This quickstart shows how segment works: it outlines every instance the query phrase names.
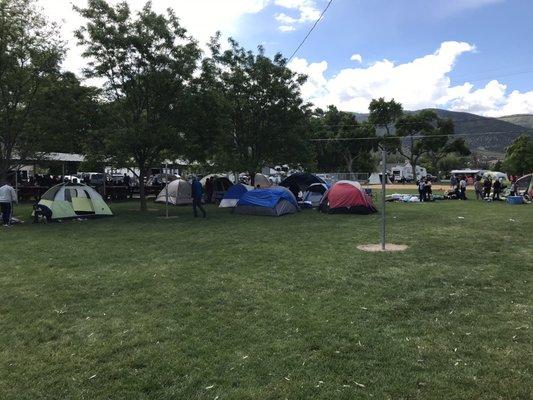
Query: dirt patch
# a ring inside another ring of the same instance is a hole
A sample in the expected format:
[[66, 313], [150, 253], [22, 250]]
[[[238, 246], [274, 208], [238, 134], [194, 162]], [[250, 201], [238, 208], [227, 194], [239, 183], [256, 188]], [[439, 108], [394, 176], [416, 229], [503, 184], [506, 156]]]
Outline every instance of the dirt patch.
[[403, 251], [407, 249], [409, 247], [406, 245], [400, 245], [396, 244], [386, 243], [385, 248], [385, 250], [382, 250], [382, 245], [380, 244], [371, 244], [361, 245], [357, 246], [357, 248], [363, 251], [370, 252], [383, 252], [381, 251], [390, 252], [394, 252]]

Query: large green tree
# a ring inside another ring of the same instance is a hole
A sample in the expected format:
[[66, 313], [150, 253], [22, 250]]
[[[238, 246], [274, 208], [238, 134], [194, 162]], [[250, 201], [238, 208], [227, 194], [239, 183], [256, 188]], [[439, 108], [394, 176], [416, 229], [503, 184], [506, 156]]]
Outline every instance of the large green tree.
[[507, 148], [505, 158], [503, 162], [503, 167], [508, 174], [517, 175], [522, 175], [533, 172], [533, 141], [530, 136], [524, 134], [515, 139]]
[[217, 84], [222, 92], [224, 100], [218, 103], [221, 107], [218, 112], [225, 110], [227, 119], [222, 123], [225, 127], [222, 133], [215, 141], [214, 163], [233, 171], [247, 171], [252, 177], [265, 165], [284, 163], [300, 164], [309, 161], [309, 147], [307, 138], [309, 119], [311, 113], [309, 107], [301, 98], [300, 88], [307, 77], [293, 73], [288, 67], [286, 59], [280, 54], [276, 54], [272, 59], [266, 56], [262, 48], [255, 54], [242, 48], [236, 41], [229, 39], [229, 49], [221, 52], [218, 44], [212, 42], [212, 67], [216, 67]]
[[109, 103], [105, 108], [111, 116], [112, 123], [101, 131], [104, 144], [105, 158], [116, 165], [127, 166], [138, 173], [140, 185], [140, 206], [142, 211], [146, 211], [145, 179], [151, 167], [157, 166], [168, 157], [178, 157], [185, 152], [183, 145], [186, 136], [190, 94], [193, 78], [201, 53], [196, 43], [187, 33], [172, 10], [163, 15], [153, 11], [149, 1], [140, 12], [134, 14], [125, 1], [114, 6], [103, 0], [89, 0], [86, 8], [75, 8], [88, 22], [76, 32], [80, 45], [85, 47], [84, 56], [88, 58], [88, 66], [85, 71], [87, 78], [99, 78], [104, 80], [104, 89]]
[[442, 165], [441, 161], [450, 156], [450, 155], [463, 156], [467, 156], [471, 154], [467, 144], [463, 138], [454, 139], [453, 136], [455, 132], [454, 127], [454, 122], [450, 119], [442, 119], [438, 118], [437, 120], [435, 129], [429, 131], [427, 137], [424, 138], [424, 145], [426, 152], [426, 157], [429, 162], [429, 165], [433, 173], [439, 174]]
[[[311, 124], [314, 137], [320, 140], [315, 141], [315, 150], [317, 158], [317, 164], [320, 169], [327, 172], [343, 170], [351, 173], [355, 171], [364, 172], [372, 172], [375, 168], [375, 161], [373, 154], [378, 148], [378, 140], [375, 133], [375, 128], [370, 122], [358, 122], [352, 113], [339, 111], [335, 106], [329, 106], [327, 111], [316, 110]], [[368, 139], [376, 136], [376, 141]]]
[[45, 19], [36, 6], [35, 0], [0, 0], [0, 175], [4, 176], [18, 162], [13, 158], [25, 158], [37, 150], [36, 146], [42, 141], [41, 133], [35, 126], [36, 113], [44, 111], [38, 109], [37, 104], [42, 89], [59, 75], [59, 67], [64, 51], [56, 27]]

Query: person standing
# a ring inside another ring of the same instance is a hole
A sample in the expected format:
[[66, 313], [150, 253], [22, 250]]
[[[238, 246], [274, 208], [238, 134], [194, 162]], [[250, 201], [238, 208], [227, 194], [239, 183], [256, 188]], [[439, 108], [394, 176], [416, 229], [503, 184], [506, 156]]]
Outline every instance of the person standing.
[[423, 178], [420, 178], [419, 182], [418, 180], [418, 184], [419, 198], [421, 202], [427, 201], [426, 200], [426, 186]]
[[466, 176], [463, 176], [460, 181], [459, 183], [460, 193], [460, 199], [463, 200], [467, 200], [466, 195], [466, 189], [467, 185]]
[[210, 204], [212, 200], [214, 178], [208, 177], [205, 184], [206, 198], [206, 203]]
[[484, 198], [489, 198], [492, 186], [492, 183], [489, 177], [486, 177], [483, 184], [484, 194]]
[[476, 197], [477, 200], [482, 199], [483, 199], [483, 191], [484, 185], [482, 181], [481, 183], [481, 177], [477, 176], [475, 181], [474, 186]]
[[13, 188], [7, 181], [3, 181], [3, 186], [0, 187], [0, 210], [1, 210], [3, 226], [6, 227], [11, 227], [12, 204], [18, 202], [16, 191]]
[[501, 181], [499, 179], [495, 179], [494, 183], [493, 184], [493, 193], [492, 200], [500, 200], [500, 196], [502, 185]]
[[201, 184], [198, 179], [194, 177], [192, 182], [192, 186], [191, 191], [192, 197], [193, 213], [195, 218], [198, 217], [197, 213], [197, 209], [198, 207], [203, 214], [203, 218], [206, 218], [206, 212], [202, 206], [203, 189]]
[[427, 178], [425, 180], [425, 197], [426, 201], [433, 201], [432, 188], [432, 184], [431, 179]]

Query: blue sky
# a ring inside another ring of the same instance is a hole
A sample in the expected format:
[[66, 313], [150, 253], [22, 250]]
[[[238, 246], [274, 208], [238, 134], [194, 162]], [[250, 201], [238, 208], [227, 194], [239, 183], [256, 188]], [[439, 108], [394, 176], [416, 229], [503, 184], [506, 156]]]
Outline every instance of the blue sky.
[[[533, 113], [533, 0], [334, 0], [327, 13], [290, 65], [295, 71], [307, 74], [310, 79], [303, 89], [303, 95], [319, 107], [332, 103], [349, 111], [365, 111], [371, 98], [381, 96], [398, 99], [407, 108], [438, 107], [490, 115]], [[294, 50], [327, 4], [329, 0], [153, 0], [154, 7], [161, 11], [170, 5], [181, 18], [184, 24], [201, 42], [219, 28], [225, 35], [231, 35], [249, 49], [263, 43], [270, 55], [280, 50], [287, 57]], [[86, 0], [40, 0], [47, 13], [55, 20], [62, 18], [64, 33], [73, 48], [66, 62], [66, 68], [77, 70], [84, 63], [68, 36], [82, 21], [70, 11], [69, 2], [82, 6]], [[140, 7], [144, 0], [128, 0], [133, 9]]]

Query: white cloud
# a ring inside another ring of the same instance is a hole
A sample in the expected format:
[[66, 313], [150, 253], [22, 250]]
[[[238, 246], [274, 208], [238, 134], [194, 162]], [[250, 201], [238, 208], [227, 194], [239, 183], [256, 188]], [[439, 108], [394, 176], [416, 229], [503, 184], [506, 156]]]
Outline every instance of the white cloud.
[[[183, 24], [194, 37], [203, 45], [218, 29], [227, 35], [235, 34], [239, 28], [239, 18], [247, 14], [259, 13], [273, 0], [158, 0], [153, 2], [153, 8], [159, 12], [164, 12], [168, 7], [173, 8]], [[82, 49], [77, 47], [73, 32], [83, 24], [84, 20], [72, 9], [72, 5], [83, 7], [87, 5], [87, 0], [39, 0], [39, 4], [44, 10], [46, 15], [61, 25], [62, 36], [68, 43], [70, 50], [64, 63], [65, 68], [76, 72], [80, 71], [85, 62], [81, 56]], [[140, 10], [147, 0], [126, 0], [133, 10]], [[120, 0], [110, 0], [111, 4], [116, 4]]]
[[393, 98], [402, 103], [404, 108], [413, 110], [430, 107], [438, 107], [473, 112], [485, 115], [498, 115], [533, 112], [533, 92], [520, 93], [515, 91], [508, 95], [506, 85], [494, 80], [482, 88], [475, 89], [471, 82], [453, 86], [448, 75], [452, 70], [459, 55], [475, 51], [475, 46], [464, 42], [443, 42], [435, 53], [418, 58], [403, 64], [397, 64], [388, 60], [378, 61], [367, 67], [347, 68], [330, 78], [326, 77], [328, 62], [310, 63], [306, 59], [296, 58], [289, 65], [294, 71], [308, 75], [308, 82], [302, 87], [302, 93], [305, 98], [323, 109], [332, 104], [345, 111], [367, 112], [370, 99], [381, 97]]
[[362, 56], [359, 54], [353, 54], [350, 58], [351, 61], [355, 61], [359, 63], [362, 63]]
[[275, 16], [276, 20], [280, 23], [279, 30], [286, 32], [296, 30], [296, 25], [303, 24], [313, 21], [316, 21], [320, 16], [320, 11], [317, 7], [316, 0], [274, 0], [274, 4], [277, 6], [296, 11], [298, 14], [297, 18], [283, 13], [277, 13]]
[[277, 28], [282, 32], [288, 32], [296, 30], [297, 29], [293, 26], [289, 25], [281, 25]]

